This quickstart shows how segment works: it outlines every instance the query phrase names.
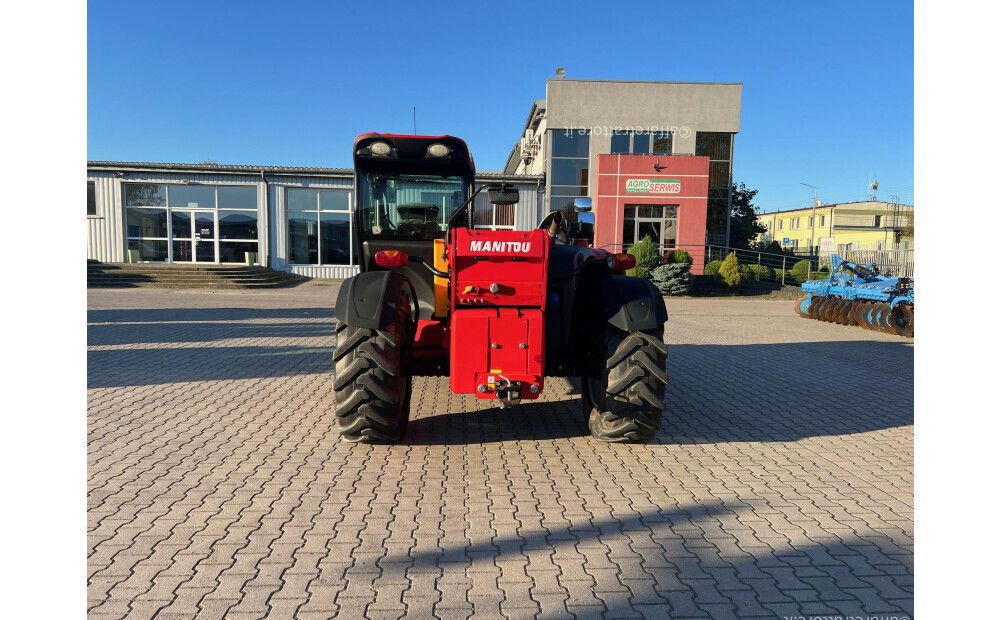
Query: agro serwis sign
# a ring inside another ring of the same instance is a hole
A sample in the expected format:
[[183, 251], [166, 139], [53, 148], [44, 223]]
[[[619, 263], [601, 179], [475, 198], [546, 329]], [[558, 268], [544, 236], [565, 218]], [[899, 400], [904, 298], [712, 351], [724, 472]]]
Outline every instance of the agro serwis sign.
[[681, 191], [681, 184], [680, 180], [661, 179], [633, 179], [631, 178], [626, 180], [625, 188], [627, 193], [671, 194], [679, 194]]

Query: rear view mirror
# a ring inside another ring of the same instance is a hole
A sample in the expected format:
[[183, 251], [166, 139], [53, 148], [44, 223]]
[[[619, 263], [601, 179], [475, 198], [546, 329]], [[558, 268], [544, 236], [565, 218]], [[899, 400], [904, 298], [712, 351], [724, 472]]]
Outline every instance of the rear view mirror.
[[496, 205], [516, 205], [519, 201], [519, 193], [517, 188], [506, 184], [488, 187], [488, 193], [489, 203]]
[[575, 211], [579, 213], [584, 212], [590, 212], [592, 209], [592, 199], [588, 197], [579, 197], [574, 200], [574, 207]]

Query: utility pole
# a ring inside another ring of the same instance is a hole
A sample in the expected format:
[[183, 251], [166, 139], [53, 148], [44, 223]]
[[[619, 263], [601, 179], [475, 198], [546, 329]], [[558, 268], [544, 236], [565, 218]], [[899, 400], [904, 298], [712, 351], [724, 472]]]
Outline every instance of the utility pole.
[[814, 251], [814, 247], [816, 220], [815, 221], [817, 197], [817, 187], [801, 182], [800, 184], [814, 189], [814, 195], [812, 205], [812, 221], [810, 243], [810, 255]]

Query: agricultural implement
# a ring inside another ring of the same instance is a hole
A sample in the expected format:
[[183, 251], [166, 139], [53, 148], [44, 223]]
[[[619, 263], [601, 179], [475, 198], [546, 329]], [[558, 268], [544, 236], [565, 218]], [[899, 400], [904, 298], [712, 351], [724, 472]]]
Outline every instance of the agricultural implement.
[[831, 257], [831, 274], [827, 280], [813, 280], [803, 283], [801, 290], [807, 294], [797, 300], [795, 308], [799, 316], [845, 325], [857, 325], [871, 330], [908, 337], [914, 337], [914, 292], [912, 279], [904, 277], [890, 277], [881, 275], [874, 264], [860, 265], [843, 260], [838, 254]]
[[489, 209], [520, 202], [516, 187], [498, 183], [475, 188], [473, 160], [464, 141], [450, 136], [406, 136], [371, 133], [359, 136], [354, 143], [355, 178], [353, 235], [360, 259], [360, 274], [343, 281], [336, 303], [335, 388], [335, 415], [342, 440], [358, 442], [393, 442], [403, 438], [408, 420], [411, 379], [414, 374], [450, 376], [450, 390], [508, 407], [540, 398], [549, 376], [580, 378], [584, 420], [595, 439], [614, 442], [650, 440], [660, 426], [665, 392], [667, 350], [662, 334], [667, 315], [661, 294], [649, 282], [623, 274], [636, 263], [633, 256], [592, 248], [593, 225], [577, 216], [591, 211], [590, 198], [577, 198], [573, 212], [550, 212], [534, 230], [486, 230], [473, 227], [476, 196], [485, 190]]

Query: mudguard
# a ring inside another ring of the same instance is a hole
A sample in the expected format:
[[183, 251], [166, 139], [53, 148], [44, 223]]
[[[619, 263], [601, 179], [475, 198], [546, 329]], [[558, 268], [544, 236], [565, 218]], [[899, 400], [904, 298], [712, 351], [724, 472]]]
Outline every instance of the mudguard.
[[596, 281], [600, 287], [605, 303], [605, 313], [608, 323], [624, 331], [639, 331], [657, 328], [667, 321], [667, 312], [661, 294], [652, 283], [640, 278], [620, 275], [611, 275], [598, 278]]
[[403, 286], [407, 288], [414, 305], [416, 305], [415, 292], [411, 283], [402, 275], [389, 271], [368, 271], [344, 280], [339, 291], [334, 311], [334, 315], [337, 321], [351, 326], [372, 329], [384, 329], [397, 320], [398, 313], [398, 302]]

